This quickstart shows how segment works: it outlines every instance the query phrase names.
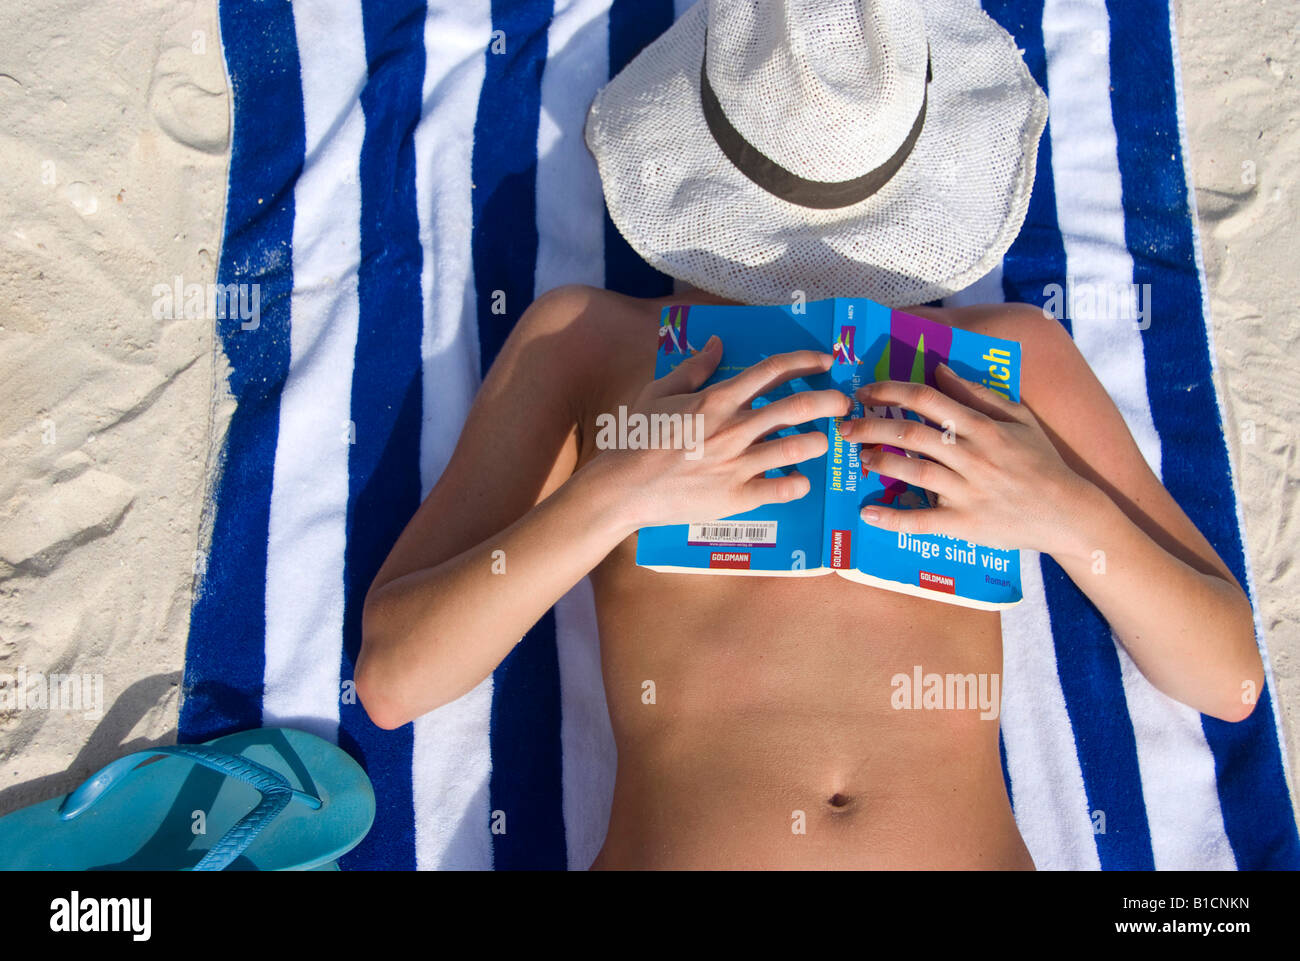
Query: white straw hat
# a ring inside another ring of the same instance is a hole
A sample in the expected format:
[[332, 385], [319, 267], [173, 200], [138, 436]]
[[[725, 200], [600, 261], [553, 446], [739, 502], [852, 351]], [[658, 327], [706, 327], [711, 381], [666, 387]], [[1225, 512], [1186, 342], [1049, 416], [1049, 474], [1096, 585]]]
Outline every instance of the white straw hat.
[[655, 268], [720, 296], [748, 303], [788, 303], [796, 289], [811, 299], [834, 296], [864, 296], [893, 307], [944, 297], [971, 284], [997, 264], [1022, 226], [1033, 184], [1038, 141], [1047, 120], [1047, 99], [1029, 74], [1010, 35], [968, 0], [700, 0], [597, 93], [586, 120], [585, 139], [596, 160], [611, 218], [634, 249]]

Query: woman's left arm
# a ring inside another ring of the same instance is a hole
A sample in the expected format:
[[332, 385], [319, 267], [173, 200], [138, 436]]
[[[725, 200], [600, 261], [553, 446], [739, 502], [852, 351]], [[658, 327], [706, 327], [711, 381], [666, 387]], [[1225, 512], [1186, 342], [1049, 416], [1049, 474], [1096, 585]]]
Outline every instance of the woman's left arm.
[[1011, 305], [973, 329], [1022, 343], [1021, 405], [942, 367], [937, 377], [940, 389], [892, 380], [865, 386], [858, 393], [866, 406], [899, 406], [915, 411], [939, 427], [898, 419], [866, 417], [844, 423], [843, 436], [864, 445], [886, 444], [925, 455], [923, 460], [863, 447], [863, 466], [937, 493], [939, 506], [924, 511], [877, 507], [864, 521], [888, 530], [947, 534], [991, 546], [1037, 550], [1050, 554], [1098, 608], [1146, 678], [1164, 693], [1206, 714], [1232, 722], [1248, 717], [1263, 687], [1263, 673], [1249, 601], [1230, 571], [1151, 471], [1115, 405], [1060, 324], [1030, 306]]

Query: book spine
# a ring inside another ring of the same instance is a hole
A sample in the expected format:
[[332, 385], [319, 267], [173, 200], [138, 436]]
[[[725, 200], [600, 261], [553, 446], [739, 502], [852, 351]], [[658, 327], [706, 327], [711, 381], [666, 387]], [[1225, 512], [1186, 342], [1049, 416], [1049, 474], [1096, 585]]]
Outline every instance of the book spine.
[[[840, 419], [830, 419], [827, 426], [828, 446], [826, 469], [825, 521], [823, 536], [823, 564], [835, 571], [854, 568], [854, 532], [859, 524], [857, 516], [861, 477], [857, 444], [846, 441], [840, 433]], [[838, 298], [834, 300], [830, 336], [830, 349], [833, 358], [830, 373], [832, 384], [854, 400], [850, 417], [861, 416], [861, 405], [852, 394], [863, 382], [858, 354], [863, 340], [859, 335], [863, 329], [852, 302]]]

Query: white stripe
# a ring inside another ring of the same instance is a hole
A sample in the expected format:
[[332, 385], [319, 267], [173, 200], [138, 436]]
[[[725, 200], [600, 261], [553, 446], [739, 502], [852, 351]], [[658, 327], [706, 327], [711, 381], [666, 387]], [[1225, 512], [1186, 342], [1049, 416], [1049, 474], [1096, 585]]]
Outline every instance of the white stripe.
[[1137, 742], [1139, 769], [1153, 843], [1156, 870], [1233, 870], [1237, 867], [1219, 807], [1213, 755], [1207, 750], [1188, 749], [1205, 741], [1199, 712], [1164, 695], [1145, 680], [1127, 652], [1117, 643], [1125, 694]]
[[[492, 29], [489, 5], [452, 0], [430, 0], [424, 32], [426, 63], [422, 92], [422, 116], [415, 133], [416, 192], [423, 261], [421, 281], [425, 318], [422, 339], [423, 385], [423, 418], [420, 453], [422, 497], [431, 489], [449, 461], [479, 383], [479, 349], [470, 239], [472, 235], [471, 170], [474, 124], [485, 71], [484, 60]], [[490, 869], [493, 863], [490, 827], [490, 717], [493, 683], [490, 675], [470, 693], [414, 722], [412, 762], [416, 860], [419, 869]]]
[[[357, 268], [360, 261], [360, 193], [358, 167], [365, 126], [358, 95], [368, 73], [361, 45], [361, 11], [355, 2], [334, 1], [313, 4], [310, 15], [295, 7], [294, 18], [301, 70], [305, 132], [305, 163], [294, 189], [293, 264], [289, 367], [281, 398], [268, 533], [264, 724], [287, 723], [336, 740], [339, 715], [343, 609], [343, 567], [347, 503], [351, 382], [358, 325]], [[265, 329], [239, 335], [266, 338], [273, 334]]]
[[490, 716], [494, 682], [491, 675], [462, 697], [414, 721], [412, 771], [416, 861], [417, 870], [491, 870], [493, 863], [490, 798]]
[[562, 717], [563, 811], [565, 823], [568, 866], [573, 870], [587, 870], [598, 854], [606, 836], [613, 797], [617, 752], [609, 717], [601, 667], [601, 657], [592, 589], [589, 578], [585, 577], [556, 604], [556, 627], [562, 695]]
[[1033, 551], [1020, 551], [1023, 603], [1002, 611], [1003, 653], [1003, 701], [1001, 724], [1016, 821], [1036, 866], [1041, 869], [1100, 869], [1094, 837], [1093, 815], [1090, 811], [1075, 740], [1060, 683], [1042, 577], [1040, 555]]
[[[1133, 262], [1127, 250], [1116, 137], [1112, 119], [1109, 89], [1109, 23], [1103, 0], [1046, 0], [1043, 19], [1051, 118], [1052, 159], [1058, 221], [1065, 250], [1068, 282], [1078, 290], [1106, 294], [1133, 281]], [[1135, 322], [1103, 317], [1071, 317], [1074, 341], [1120, 410], [1152, 470], [1160, 474], [1160, 447], [1146, 394], [1143, 341]]]
[[[603, 197], [597, 169], [583, 139], [587, 107], [608, 78], [608, 0], [566, 0], [557, 4], [548, 35], [548, 57], [541, 85], [541, 105], [538, 135], [537, 212], [538, 243], [535, 294], [572, 282], [604, 287], [604, 236]], [[562, 789], [568, 866], [573, 869], [587, 869], [597, 855], [605, 837], [613, 792], [616, 752], [605, 699], [591, 583], [585, 577], [556, 604], [556, 636], [561, 692]]]
[[584, 128], [587, 112], [595, 93], [608, 81], [608, 0], [562, 0], [558, 3], [548, 32], [548, 58], [542, 78], [537, 148], [538, 160], [536, 195], [539, 246], [535, 278], [535, 296], [565, 283], [582, 283], [600, 287], [605, 285], [603, 196], [596, 165], [584, 142]]
[[[1126, 247], [1117, 143], [1110, 102], [1109, 21], [1103, 0], [1046, 0], [1043, 27], [1051, 111], [1052, 150], [1058, 220], [1064, 244], [1069, 284], [1104, 291], [1133, 283], [1133, 263]], [[1213, 757], [1199, 725], [1187, 726], [1174, 706], [1129, 688], [1148, 684], [1143, 678], [1126, 679], [1127, 708], [1134, 725], [1137, 753], [1156, 866], [1184, 865], [1199, 858], [1198, 866], [1214, 866], [1216, 853], [1226, 842], [1213, 774]], [[1149, 405], [1141, 331], [1133, 321], [1093, 316], [1071, 317], [1076, 344], [1118, 407], [1151, 469], [1159, 476], [1161, 452]], [[1190, 320], [1167, 316], [1156, 322], [1172, 323]], [[1199, 825], [1199, 832], [1189, 838], [1186, 826]]]

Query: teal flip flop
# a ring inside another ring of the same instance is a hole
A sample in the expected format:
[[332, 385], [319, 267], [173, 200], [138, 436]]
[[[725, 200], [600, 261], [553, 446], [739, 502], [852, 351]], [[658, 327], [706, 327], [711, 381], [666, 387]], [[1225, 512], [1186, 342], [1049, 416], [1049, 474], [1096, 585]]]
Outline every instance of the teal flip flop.
[[292, 729], [269, 728], [236, 733], [199, 745], [160, 746], [128, 755], [108, 764], [65, 798], [39, 803], [0, 817], [0, 870], [333, 870], [335, 860], [361, 842], [374, 822], [374, 792], [366, 773], [344, 750], [314, 735]]

